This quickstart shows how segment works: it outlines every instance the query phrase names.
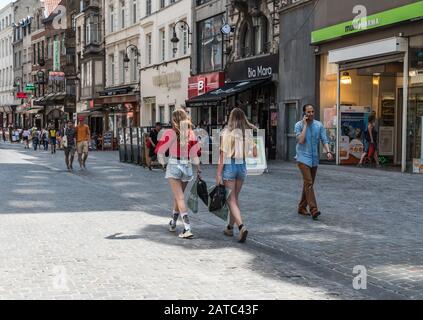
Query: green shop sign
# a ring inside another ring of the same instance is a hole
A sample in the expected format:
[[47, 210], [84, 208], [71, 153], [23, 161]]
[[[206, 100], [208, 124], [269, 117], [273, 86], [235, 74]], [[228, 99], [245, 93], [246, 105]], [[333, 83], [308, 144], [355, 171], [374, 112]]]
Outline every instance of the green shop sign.
[[25, 90], [28, 91], [36, 90], [35, 89], [35, 85], [31, 83], [27, 83], [29, 84], [26, 84]]
[[359, 18], [336, 25], [313, 31], [311, 40], [312, 44], [330, 40], [344, 36], [393, 24], [420, 18], [423, 18], [423, 1], [418, 1], [418, 2], [396, 8], [378, 13], [365, 17]]

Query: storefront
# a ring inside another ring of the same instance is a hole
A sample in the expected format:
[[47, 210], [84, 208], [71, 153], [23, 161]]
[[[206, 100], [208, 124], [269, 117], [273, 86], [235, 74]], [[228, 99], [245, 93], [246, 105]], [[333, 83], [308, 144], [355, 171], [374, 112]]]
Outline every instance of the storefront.
[[[87, 124], [90, 126], [91, 130], [96, 137], [98, 146], [101, 150], [106, 147], [103, 141], [104, 137], [111, 137], [111, 141], [116, 141], [118, 129], [125, 128], [138, 127], [140, 118], [139, 99], [138, 93], [133, 91], [133, 88], [129, 86], [125, 86], [125, 87], [113, 88], [108, 89], [100, 93], [100, 97], [86, 102], [88, 106], [77, 114], [88, 116]], [[116, 143], [108, 142], [107, 144], [107, 148], [116, 148]]]
[[[276, 100], [277, 102], [278, 54], [255, 58], [242, 60], [229, 65], [225, 74], [226, 82], [223, 87], [211, 91], [193, 98], [187, 101], [187, 106], [193, 108], [199, 108], [203, 109], [198, 113], [208, 115], [208, 119], [202, 115], [201, 121], [208, 120], [211, 128], [220, 128], [224, 123], [228, 121], [228, 117], [232, 108], [239, 107], [243, 109], [249, 120], [255, 125], [266, 132], [266, 147], [268, 159], [275, 159], [276, 155], [276, 148], [277, 122], [278, 114]], [[207, 109], [210, 110], [207, 114]]]
[[409, 4], [376, 12], [365, 17], [317, 29], [312, 32], [312, 42], [318, 50], [320, 79], [319, 86], [320, 118], [326, 127], [332, 150], [336, 153], [337, 164], [357, 164], [363, 152], [363, 136], [367, 126], [369, 115], [376, 117], [376, 129], [378, 133], [377, 148], [383, 167], [397, 168], [403, 171], [412, 171], [414, 164], [421, 160], [421, 119], [423, 112], [423, 22], [413, 20], [423, 17], [423, 0]]
[[[224, 72], [213, 72], [215, 73], [204, 74], [191, 77], [188, 80], [188, 99], [190, 100], [203, 95], [211, 91], [221, 88], [224, 84]], [[225, 118], [225, 114], [222, 106], [214, 107], [200, 104], [191, 110], [191, 114], [193, 122], [196, 126], [200, 126], [206, 130], [208, 130], [211, 125], [215, 126], [224, 124]], [[186, 105], [189, 107], [193, 107], [192, 103], [191, 105]]]

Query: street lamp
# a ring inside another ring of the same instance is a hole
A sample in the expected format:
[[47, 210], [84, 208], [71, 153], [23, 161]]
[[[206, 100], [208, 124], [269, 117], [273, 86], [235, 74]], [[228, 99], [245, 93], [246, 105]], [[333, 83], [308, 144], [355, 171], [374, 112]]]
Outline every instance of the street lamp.
[[137, 65], [139, 64], [138, 58], [140, 55], [139, 50], [137, 46], [133, 44], [129, 44], [131, 45], [128, 45], [125, 51], [125, 55], [123, 60], [124, 64], [124, 67], [126, 71], [128, 70], [130, 59], [127, 52], [128, 48], [132, 48], [133, 51], [135, 51], [135, 53]]
[[186, 21], [182, 20], [178, 20], [173, 26], [173, 35], [170, 41], [173, 43], [173, 51], [175, 55], [177, 51], [177, 45], [180, 40], [179, 39], [177, 36], [176, 31], [176, 25], [179, 24], [183, 24], [179, 27], [183, 30], [185, 30], [185, 27], [188, 31], [188, 48], [191, 44], [189, 38], [191, 34], [189, 25]]

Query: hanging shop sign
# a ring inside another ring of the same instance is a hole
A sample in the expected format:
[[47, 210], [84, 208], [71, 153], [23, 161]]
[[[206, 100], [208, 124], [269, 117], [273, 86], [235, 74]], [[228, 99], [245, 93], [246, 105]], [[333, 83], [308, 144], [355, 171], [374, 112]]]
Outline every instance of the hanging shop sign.
[[49, 74], [49, 81], [64, 81], [65, 77], [65, 73], [64, 72], [56, 71], [50, 71]]
[[60, 69], [60, 41], [57, 40], [53, 42], [53, 70], [55, 71], [59, 71]]
[[25, 91], [30, 91], [35, 90], [35, 85], [31, 83], [27, 83], [29, 84], [26, 84]]
[[279, 63], [279, 56], [276, 54], [271, 55], [254, 59], [244, 60], [233, 63], [228, 66], [226, 74], [227, 81], [238, 81], [252, 79], [256, 79], [269, 78], [278, 73]]
[[17, 95], [17, 99], [24, 99], [28, 98], [27, 93], [23, 92], [18, 92]]
[[384, 11], [368, 16], [358, 16], [353, 20], [345, 22], [313, 31], [311, 35], [311, 43], [314, 44], [321, 42], [335, 39], [341, 37], [377, 28], [411, 20], [421, 18], [423, 17], [423, 1], [419, 1], [414, 3], [407, 5]]
[[225, 77], [223, 72], [216, 72], [212, 73], [206, 74], [190, 77], [188, 80], [188, 98], [190, 99], [199, 96], [208, 92], [219, 88], [223, 86]]

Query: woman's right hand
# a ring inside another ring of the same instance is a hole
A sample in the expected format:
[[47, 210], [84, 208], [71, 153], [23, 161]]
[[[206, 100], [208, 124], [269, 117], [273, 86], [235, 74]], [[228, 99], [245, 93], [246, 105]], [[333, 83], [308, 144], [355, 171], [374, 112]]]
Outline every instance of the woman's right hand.
[[222, 177], [222, 175], [218, 173], [216, 176], [216, 185], [218, 185], [223, 184]]

